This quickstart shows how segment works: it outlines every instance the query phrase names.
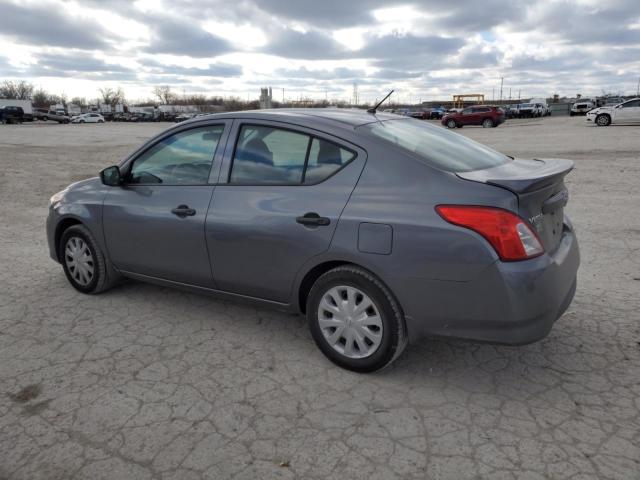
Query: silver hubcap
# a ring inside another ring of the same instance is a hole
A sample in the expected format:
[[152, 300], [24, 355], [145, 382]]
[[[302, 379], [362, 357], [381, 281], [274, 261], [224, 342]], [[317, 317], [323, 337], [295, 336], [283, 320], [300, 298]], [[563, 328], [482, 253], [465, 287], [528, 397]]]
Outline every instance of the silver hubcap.
[[65, 262], [71, 276], [80, 286], [87, 286], [92, 280], [94, 273], [94, 261], [90, 250], [84, 239], [77, 237], [71, 237], [67, 242], [65, 248]]
[[383, 333], [383, 324], [377, 307], [367, 295], [355, 287], [347, 286], [338, 286], [330, 289], [323, 295], [318, 308], [318, 319], [320, 328], [327, 342], [333, 349], [349, 358], [364, 358], [373, 354], [380, 345]]
[[454, 121], [449, 121], [448, 123], [448, 127], [450, 128], [454, 128], [456, 125]]
[[607, 125], [607, 118], [603, 116], [603, 117], [598, 118], [598, 124], [601, 125]]

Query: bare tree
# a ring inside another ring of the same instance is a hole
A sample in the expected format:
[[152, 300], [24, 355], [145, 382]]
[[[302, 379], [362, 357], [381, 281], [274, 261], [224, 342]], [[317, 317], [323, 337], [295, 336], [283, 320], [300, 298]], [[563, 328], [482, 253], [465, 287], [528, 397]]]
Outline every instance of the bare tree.
[[153, 95], [158, 98], [159, 102], [164, 104], [168, 104], [175, 100], [175, 94], [171, 91], [171, 87], [167, 86], [156, 86], [153, 90]]
[[4, 81], [0, 87], [0, 97], [3, 98], [12, 99], [27, 100], [31, 99], [33, 94], [34, 88], [33, 84], [23, 80], [18, 81]]
[[33, 105], [39, 108], [49, 108], [49, 100], [50, 96], [48, 92], [40, 88], [34, 92], [32, 97], [32, 101]]
[[71, 103], [73, 103], [73, 104], [83, 108], [87, 106], [87, 101], [85, 97], [74, 97], [71, 99]]
[[112, 89], [114, 88], [106, 87], [100, 89], [101, 98], [99, 99], [102, 103], [114, 106], [119, 103], [124, 103], [124, 92], [122, 88]]

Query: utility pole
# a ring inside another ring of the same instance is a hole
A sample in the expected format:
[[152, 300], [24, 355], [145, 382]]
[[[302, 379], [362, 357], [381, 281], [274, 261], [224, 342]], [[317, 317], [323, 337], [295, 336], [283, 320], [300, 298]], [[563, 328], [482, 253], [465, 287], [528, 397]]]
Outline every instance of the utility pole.
[[640, 96], [640, 75], [638, 78], [637, 92], [636, 94], [639, 98]]
[[509, 93], [509, 101], [511, 101], [511, 88], [510, 86]]
[[285, 101], [285, 90], [286, 89], [282, 88], [282, 102], [284, 105]]
[[492, 87], [492, 102], [496, 101], [495, 100], [495, 87]]
[[500, 93], [500, 102], [502, 102], [503, 92], [503, 82], [504, 78], [502, 77], [501, 76]]

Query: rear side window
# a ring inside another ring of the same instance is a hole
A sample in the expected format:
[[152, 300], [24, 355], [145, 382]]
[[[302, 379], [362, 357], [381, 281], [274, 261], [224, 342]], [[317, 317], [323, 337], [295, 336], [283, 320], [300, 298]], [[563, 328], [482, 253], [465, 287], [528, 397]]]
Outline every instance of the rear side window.
[[438, 169], [453, 172], [461, 172], [491, 168], [512, 161], [509, 157], [464, 136], [430, 124], [402, 119], [404, 120], [390, 120], [363, 125], [357, 128], [369, 133], [373, 136], [420, 158]]
[[331, 142], [302, 133], [278, 128], [254, 125], [243, 125], [240, 130], [229, 179], [229, 183], [258, 185], [263, 184], [295, 185], [317, 183], [327, 178], [355, 157], [353, 153]]
[[230, 183], [291, 184], [301, 183], [310, 137], [306, 135], [290, 131], [268, 127], [248, 125], [241, 128], [235, 153], [230, 179]]
[[324, 140], [315, 138], [312, 140], [304, 181], [305, 184], [316, 183], [328, 177], [352, 160], [356, 156], [353, 152], [340, 147], [334, 143]]

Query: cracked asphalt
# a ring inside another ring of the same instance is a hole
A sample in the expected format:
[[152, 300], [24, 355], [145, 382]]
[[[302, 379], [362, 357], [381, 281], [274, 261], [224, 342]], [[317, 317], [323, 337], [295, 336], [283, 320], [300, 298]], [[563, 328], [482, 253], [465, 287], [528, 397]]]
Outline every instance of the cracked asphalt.
[[504, 347], [454, 340], [429, 340], [410, 346], [392, 367], [376, 374], [360, 375], [341, 370], [328, 362], [314, 346], [303, 318], [130, 281], [100, 296], [84, 296], [69, 287], [60, 266], [47, 257], [44, 223], [49, 196], [73, 181], [93, 176], [168, 124], [43, 125], [1, 126], [0, 138], [0, 478], [9, 480], [62, 479], [264, 479], [268, 478], [433, 479], [640, 479], [640, 126], [599, 128], [584, 126], [582, 118], [551, 118], [534, 121], [511, 121], [497, 129], [465, 128], [458, 131], [511, 155], [571, 158], [577, 167], [567, 178], [571, 196], [567, 210], [577, 229], [582, 258], [576, 299], [545, 340], [525, 347]]

